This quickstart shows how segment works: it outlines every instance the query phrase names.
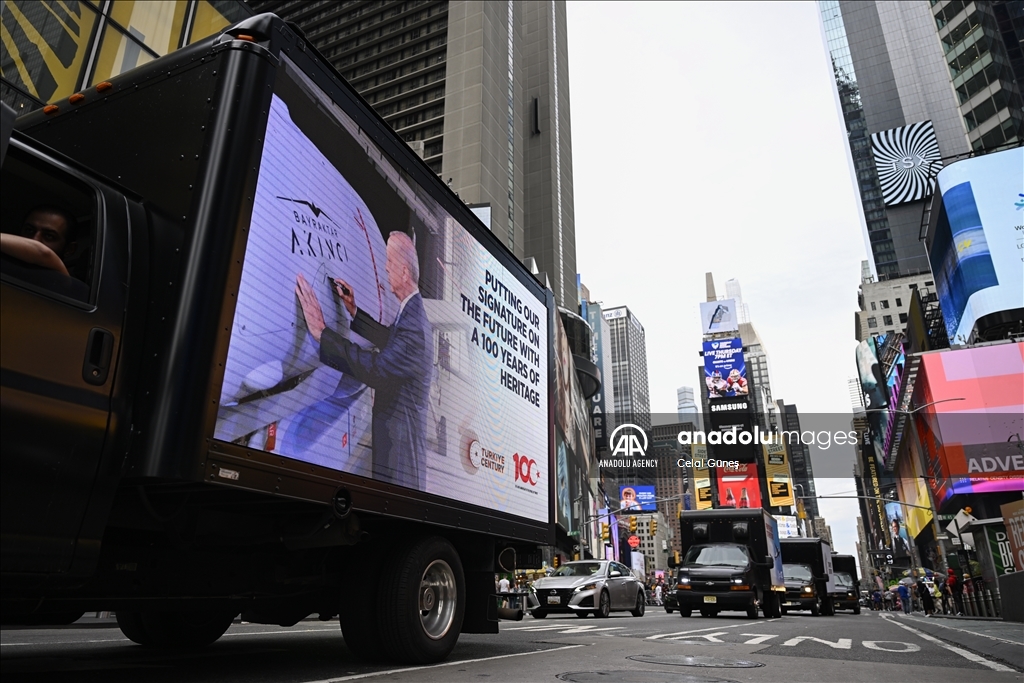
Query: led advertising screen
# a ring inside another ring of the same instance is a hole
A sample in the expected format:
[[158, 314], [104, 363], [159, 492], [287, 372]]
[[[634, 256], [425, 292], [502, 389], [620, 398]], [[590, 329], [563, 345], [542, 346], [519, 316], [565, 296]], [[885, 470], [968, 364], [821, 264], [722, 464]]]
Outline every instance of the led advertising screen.
[[738, 313], [735, 299], [727, 299], [719, 301], [700, 302], [701, 331], [704, 335], [738, 331]]
[[387, 157], [350, 117], [286, 61], [287, 72], [275, 82], [214, 430], [218, 439], [303, 462], [544, 522], [549, 521], [548, 314], [544, 303], [461, 225]]
[[620, 487], [620, 508], [624, 511], [648, 511], [652, 512], [657, 511], [656, 501], [655, 487], [650, 485], [630, 485]]
[[780, 438], [779, 443], [763, 444], [762, 448], [764, 453], [764, 463], [769, 502], [770, 506], [791, 506], [795, 504], [792, 485], [792, 479], [788, 459], [788, 455], [785, 440]]
[[895, 430], [896, 420], [893, 411], [898, 408], [899, 396], [902, 385], [905, 362], [905, 354], [902, 341], [897, 341], [898, 347], [896, 355], [888, 370], [886, 380], [886, 387], [888, 398], [887, 404], [889, 408], [883, 446], [884, 453], [888, 453], [893, 440]]
[[703, 354], [707, 395], [709, 399], [715, 399], [749, 395], [742, 340], [738, 338], [730, 338], [703, 342]]
[[757, 463], [741, 463], [736, 467], [722, 467], [716, 468], [719, 507], [746, 508], [762, 508]]
[[886, 376], [882, 369], [878, 356], [878, 348], [884, 341], [885, 334], [880, 337], [874, 337], [861, 341], [856, 348], [855, 357], [872, 439], [872, 448], [879, 467], [885, 467], [885, 436], [888, 430], [889, 414], [883, 409], [889, 405], [889, 394]]
[[[696, 493], [695, 507], [699, 510], [712, 509], [712, 495], [710, 474], [708, 468], [704, 467], [693, 467], [693, 486]], [[708, 455], [707, 446], [702, 444], [694, 444], [692, 448], [693, 460], [703, 463], [707, 463]]]
[[910, 542], [903, 516], [903, 505], [899, 502], [885, 503], [888, 535], [891, 543], [890, 549], [894, 558], [898, 560], [905, 560], [911, 557]]
[[1024, 416], [1024, 343], [1004, 343], [993, 345], [922, 354], [912, 404], [927, 407], [914, 413], [913, 447], [919, 449], [929, 485], [939, 507], [954, 494], [1024, 490], [1024, 456], [1019, 447]]
[[1024, 241], [1021, 206], [1024, 201], [1024, 147], [979, 156], [954, 163], [939, 172], [937, 181], [941, 196], [936, 225], [928, 236], [927, 247], [950, 343], [963, 344], [970, 340], [975, 323], [981, 318], [990, 314], [1024, 308], [1024, 269], [1021, 258]]

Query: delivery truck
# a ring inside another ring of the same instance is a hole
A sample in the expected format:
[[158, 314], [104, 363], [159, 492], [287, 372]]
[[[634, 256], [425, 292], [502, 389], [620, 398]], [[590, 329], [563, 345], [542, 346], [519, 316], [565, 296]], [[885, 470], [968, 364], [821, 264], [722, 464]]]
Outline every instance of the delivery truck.
[[821, 538], [785, 538], [781, 543], [783, 570], [785, 577], [785, 593], [782, 605], [782, 614], [792, 610], [807, 610], [814, 616], [826, 615], [831, 617], [835, 612], [833, 598], [836, 588], [830, 545]]
[[759, 608], [766, 618], [780, 617], [780, 596], [784, 588], [777, 520], [762, 509], [719, 509], [680, 512], [680, 562], [676, 566], [676, 603], [681, 616], [689, 617], [695, 609], [704, 617], [716, 617], [720, 611], [743, 611], [750, 618], [757, 618]]
[[17, 119], [4, 138], [0, 360], [2, 376], [2, 618], [5, 623], [66, 624], [86, 611], [113, 610], [126, 637], [148, 647], [201, 647], [218, 639], [237, 615], [250, 622], [290, 626], [312, 615], [339, 619], [346, 646], [360, 657], [423, 663], [445, 659], [461, 633], [497, 633], [494, 572], [541, 565], [540, 547], [555, 544], [552, 385], [554, 298], [307, 42], [296, 28], [267, 13]]
[[832, 554], [832, 561], [834, 573], [835, 591], [831, 594], [834, 610], [850, 610], [855, 614], [861, 614], [861, 591], [857, 569], [856, 560], [852, 555]]

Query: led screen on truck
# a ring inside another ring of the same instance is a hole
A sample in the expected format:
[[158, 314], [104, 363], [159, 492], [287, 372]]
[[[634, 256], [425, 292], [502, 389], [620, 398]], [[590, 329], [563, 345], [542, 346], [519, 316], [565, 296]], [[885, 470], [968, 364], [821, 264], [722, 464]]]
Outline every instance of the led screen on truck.
[[343, 111], [286, 61], [275, 83], [229, 345], [215, 431], [216, 438], [304, 462], [548, 523], [548, 314], [544, 303], [386, 155]]

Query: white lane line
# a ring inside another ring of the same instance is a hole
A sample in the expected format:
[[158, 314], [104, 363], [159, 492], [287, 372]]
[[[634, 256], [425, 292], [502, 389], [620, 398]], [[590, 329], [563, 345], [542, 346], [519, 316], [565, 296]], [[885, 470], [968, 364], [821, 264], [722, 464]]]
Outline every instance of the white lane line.
[[712, 631], [723, 628], [734, 628], [744, 626], [754, 625], [759, 622], [747, 622], [728, 626], [716, 625], [718, 626], [678, 632], [662, 634], [658, 634], [645, 638], [649, 640], [653, 640], [678, 636], [682, 636], [695, 633], [699, 633], [707, 631]]
[[770, 639], [778, 637], [778, 634], [764, 634], [746, 633], [742, 633], [741, 636], [749, 636], [753, 638], [741, 644], [754, 645], [763, 643]]
[[1011, 668], [989, 660], [984, 657], [955, 646], [949, 644], [928, 634], [901, 623], [896, 618], [881, 616], [887, 621], [914, 634], [923, 639], [934, 643], [947, 650], [955, 653], [970, 661], [980, 664], [996, 671], [1007, 672], [1014, 672], [1015, 670]]
[[998, 637], [976, 632], [945, 625], [940, 623], [937, 621], [928, 622], [938, 627], [978, 636], [1017, 646], [1024, 646], [1024, 643], [1018, 641], [1014, 641]]
[[562, 651], [587, 646], [583, 644], [548, 649], [479, 658], [447, 662], [434, 665], [411, 667], [353, 675], [316, 681], [308, 681], [304, 683], [338, 683], [344, 681], [356, 680], [386, 675], [390, 675], [416, 671], [436, 669], [446, 667], [480, 662], [497, 660], [507, 658]]
[[[718, 643], [722, 643], [726, 642], [717, 638], [717, 636], [724, 635], [728, 635], [728, 633], [724, 631], [719, 631], [711, 634], [700, 634], [691, 637], [696, 638], [703, 638], [711, 642]], [[687, 636], [678, 636], [668, 639], [671, 640], [687, 639]]]
[[[336, 628], [325, 628], [321, 629], [314, 629], [288, 630], [255, 632], [225, 633], [221, 638], [232, 637], [255, 636], [270, 635], [282, 635], [303, 634], [320, 632], [327, 633], [340, 633], [340, 630]], [[73, 645], [78, 644], [88, 644], [122, 642], [129, 640], [125, 637], [110, 639], [78, 640], [61, 640], [48, 642], [30, 643], [0, 643], [0, 647], [21, 646]]]

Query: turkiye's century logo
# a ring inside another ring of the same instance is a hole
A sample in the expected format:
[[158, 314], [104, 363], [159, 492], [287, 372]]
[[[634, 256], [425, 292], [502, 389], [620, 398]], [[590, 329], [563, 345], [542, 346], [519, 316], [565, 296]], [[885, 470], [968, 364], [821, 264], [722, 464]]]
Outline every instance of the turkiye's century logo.
[[648, 438], [646, 433], [642, 428], [629, 423], [618, 425], [612, 433], [609, 440], [613, 448], [612, 456], [637, 457], [645, 457], [648, 446]]
[[505, 456], [482, 446], [478, 441], [474, 440], [469, 444], [468, 453], [469, 462], [477, 469], [483, 468], [491, 470], [498, 474], [504, 474], [506, 465]]

